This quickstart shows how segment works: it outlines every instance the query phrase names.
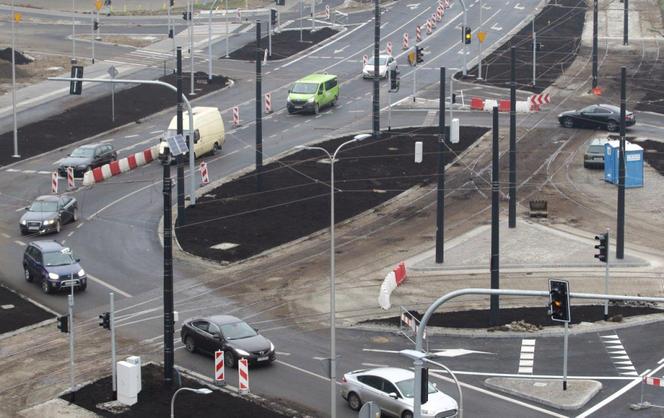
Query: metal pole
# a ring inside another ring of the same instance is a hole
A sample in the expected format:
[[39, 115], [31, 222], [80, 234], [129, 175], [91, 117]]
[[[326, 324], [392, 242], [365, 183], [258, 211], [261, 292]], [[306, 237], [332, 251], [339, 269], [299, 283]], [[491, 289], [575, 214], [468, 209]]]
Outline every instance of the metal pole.
[[598, 0], [594, 0], [593, 7], [593, 30], [592, 53], [592, 87], [595, 88], [598, 86]]
[[211, 26], [212, 22], [212, 8], [216, 2], [215, 0], [212, 4], [209, 10], [208, 29], [208, 80], [211, 81], [212, 79], [212, 38], [211, 40], [212, 34], [212, 30]]
[[12, 45], [12, 101], [13, 123], [13, 142], [14, 152], [12, 156], [14, 158], [20, 158], [18, 151], [17, 119], [16, 106], [16, 88], [15, 65], [15, 21], [14, 0], [12, 0], [11, 7], [11, 23]]
[[75, 397], [75, 372], [74, 349], [74, 287], [72, 282], [70, 285], [71, 292], [68, 298], [69, 320], [69, 325], [70, 365], [70, 390], [72, 402]]
[[255, 160], [256, 170], [256, 185], [257, 191], [262, 191], [262, 178], [261, 174], [262, 170], [262, 162], [263, 158], [262, 153], [262, 88], [261, 59], [261, 23], [259, 19], [256, 22], [256, 89], [255, 93], [256, 127], [256, 136], [255, 140], [256, 144]]
[[619, 176], [617, 214], [617, 226], [616, 259], [624, 259], [624, 237], [625, 215], [625, 148], [626, 134], [625, 130], [626, 104], [626, 66], [621, 67], [621, 88], [620, 111], [620, 139], [619, 162]]
[[516, 54], [515, 47], [511, 46], [511, 71], [510, 94], [510, 131], [509, 154], [509, 199], [508, 220], [509, 228], [516, 228], [516, 204], [517, 200], [516, 181], [516, 172], [517, 168], [516, 153], [516, 69]]
[[532, 66], [532, 85], [535, 86], [536, 84], [536, 42], [535, 21], [535, 15], [533, 15], [532, 26], [532, 41], [533, 39], [532, 48], [533, 57]]
[[[493, 130], [492, 159], [492, 205], [491, 228], [491, 258], [490, 262], [491, 278], [491, 289], [500, 289], [499, 280], [499, 142], [498, 107], [493, 107]], [[490, 301], [490, 325], [493, 326], [497, 325], [499, 321], [499, 300], [498, 295], [492, 295]]]
[[465, 33], [465, 29], [467, 26], [467, 10], [466, 5], [464, 0], [460, 0], [463, 10], [463, 20], [462, 41], [463, 47], [462, 51], [463, 59], [463, 70], [462, 72], [463, 76], [467, 76], [467, 61], [466, 52]]
[[568, 332], [569, 334], [568, 325], [568, 321], [564, 321], [564, 341], [563, 376], [563, 390], [566, 391], [567, 389], [567, 380], [568, 346]]
[[624, 0], [624, 14], [623, 41], [623, 45], [628, 45], [628, 29], [629, 25], [628, 14], [628, 0]]
[[73, 64], [77, 63], [76, 48], [76, 44], [75, 40], [76, 36], [75, 25], [75, 0], [72, 0], [72, 58], [71, 63]]
[[112, 374], [112, 380], [113, 400], [117, 399], [117, 389], [116, 354], [115, 324], [114, 294], [115, 293], [111, 292], [109, 293], [110, 301], [110, 320], [111, 336]]
[[303, 42], [303, 0], [300, 0], [300, 5], [299, 3], [300, 9], [300, 42]]
[[[330, 237], [331, 241], [330, 254], [330, 333], [331, 340], [330, 353], [330, 385], [331, 417], [336, 418], [336, 326], [336, 297], [335, 274], [335, 224], [334, 173], [334, 167], [336, 152], [330, 159], [331, 180], [330, 195]], [[337, 151], [341, 148], [340, 146]]]
[[169, 26], [171, 31], [172, 37], [172, 43], [173, 59], [175, 60], [177, 59], [176, 55], [176, 51], [175, 30], [175, 23], [172, 19], [171, 13], [172, 9], [172, 7], [169, 0], [169, 6], [168, 10], [169, 16]]
[[194, 34], [193, 19], [194, 15], [193, 10], [194, 10], [193, 3], [189, 2], [190, 14], [189, 24], [190, 38], [190, 54], [189, 52], [190, 60], [190, 95], [195, 95], [194, 80]]
[[[482, 80], [482, 42], [478, 38], [479, 50], [478, 72], [477, 78], [478, 80]], [[482, 0], [480, 0], [479, 3], [479, 12], [480, 16], [479, 31], [480, 33], [482, 30], [482, 22], [483, 24], [482, 10], [483, 6], [482, 5]]]
[[372, 132], [374, 139], [378, 139], [380, 136], [380, 111], [379, 107], [380, 103], [380, 92], [379, 85], [380, 81], [379, 76], [380, 35], [380, 13], [379, 0], [374, 0], [374, 69], [373, 92], [373, 125]]
[[[609, 284], [608, 286], [609, 275], [609, 264], [610, 252], [609, 235], [610, 231], [607, 227], [606, 233], [607, 237], [607, 241], [606, 245], [607, 247], [605, 267], [605, 294], [609, 294], [608, 293]], [[604, 306], [604, 320], [608, 320], [608, 300], [606, 300]]]
[[96, 36], [98, 38], [96, 39], [101, 41], [101, 24], [100, 19], [99, 10], [96, 11], [97, 16], [97, 20], [98, 24]]
[[315, 32], [315, 4], [316, 0], [312, 0], [312, 27], [311, 31], [312, 33]]
[[[417, 69], [417, 62], [414, 67], [413, 74], [413, 102], [416, 102], [416, 83], [417, 77], [416, 79]], [[416, 46], [416, 51], [417, 49], [417, 43]]]
[[271, 14], [268, 19], [268, 54], [271, 58], [272, 54], [272, 31]]
[[444, 262], [444, 200], [445, 178], [445, 77], [446, 71], [445, 67], [440, 67], [440, 74], [439, 99], [439, 128], [437, 173], [438, 177], [437, 188], [436, 232], [436, 263], [440, 264]]
[[[453, 113], [452, 98], [454, 94], [453, 82], [454, 78], [454, 74], [452, 71], [450, 79], [450, 106], [449, 110], [450, 118], [450, 122], [453, 118]], [[443, 98], [442, 100], [444, 100], [444, 95]]]
[[93, 65], [95, 62], [95, 28], [94, 30], [95, 22], [95, 18], [93, 14], [91, 14], [91, 20], [92, 24], [91, 31], [92, 38], [91, 40], [92, 60]]
[[229, 27], [228, 4], [228, 0], [225, 0], [225, 7], [226, 29], [225, 27], [226, 35], [226, 41], [225, 39], [226, 47], [226, 52], [225, 57], [228, 58], [229, 56]]
[[[388, 97], [388, 131], [391, 131], [391, 93], [388, 89], [387, 99]], [[388, 68], [388, 78], [389, 84], [391, 87], [392, 78], [392, 74], [390, 70]]]
[[456, 385], [459, 396], [459, 400], [458, 405], [459, 408], [458, 413], [458, 418], [463, 418], [463, 396], [461, 386], [455, 374], [448, 367], [441, 363], [437, 362], [425, 357], [423, 360], [427, 362], [443, 368], [452, 378]]
[[[114, 89], [115, 84], [113, 83], [111, 83], [111, 94], [112, 114], [112, 122], [116, 121], [115, 120], [115, 104], [114, 95], [115, 87]], [[111, 79], [113, 79], [116, 77], [112, 76], [111, 75]]]

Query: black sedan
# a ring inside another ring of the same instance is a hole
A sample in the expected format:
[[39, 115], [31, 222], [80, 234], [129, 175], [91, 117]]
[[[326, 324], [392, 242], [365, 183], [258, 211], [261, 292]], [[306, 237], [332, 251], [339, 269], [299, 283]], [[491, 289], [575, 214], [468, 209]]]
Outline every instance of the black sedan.
[[37, 198], [33, 202], [29, 207], [25, 208], [26, 212], [21, 217], [19, 223], [19, 227], [22, 234], [44, 234], [53, 232], [59, 233], [63, 224], [77, 221], [79, 216], [78, 204], [75, 198], [68, 196], [45, 195]]
[[184, 322], [181, 329], [181, 339], [188, 351], [192, 353], [198, 351], [211, 354], [218, 350], [224, 351], [225, 365], [232, 368], [237, 367], [237, 359], [244, 358], [253, 364], [269, 364], [276, 358], [274, 345], [245, 322], [233, 316], [227, 315], [217, 315], [211, 317], [191, 319]]
[[[559, 124], [567, 128], [597, 128], [606, 129], [612, 132], [618, 131], [620, 126], [620, 108], [616, 106], [607, 104], [598, 104], [588, 106], [580, 110], [566, 111], [558, 115]], [[636, 122], [633, 112], [626, 111], [625, 120], [626, 127], [633, 126]]]
[[75, 177], [82, 177], [85, 172], [113, 161], [117, 160], [117, 153], [111, 144], [87, 144], [79, 147], [66, 157], [58, 161], [58, 172], [61, 177], [66, 177], [66, 171], [67, 167], [73, 167]]

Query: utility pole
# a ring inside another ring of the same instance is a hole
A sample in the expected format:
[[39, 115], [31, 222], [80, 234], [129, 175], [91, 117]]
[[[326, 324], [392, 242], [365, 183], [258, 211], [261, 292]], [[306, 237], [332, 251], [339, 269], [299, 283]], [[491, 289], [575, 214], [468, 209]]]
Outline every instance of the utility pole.
[[594, 0], [593, 5], [593, 29], [592, 52], [592, 88], [596, 88], [598, 85], [598, 0]]
[[380, 94], [379, 85], [380, 81], [379, 76], [380, 35], [380, 11], [379, 0], [374, 0], [374, 69], [373, 92], [373, 124], [372, 133], [374, 139], [379, 139], [380, 135], [380, 111], [379, 107], [380, 103]]
[[628, 45], [628, 29], [629, 25], [628, 8], [628, 0], [623, 0], [624, 2], [624, 14], [623, 41], [623, 45]]
[[72, 57], [71, 61], [72, 65], [77, 63], [76, 48], [76, 40], [75, 19], [75, 0], [72, 0]]
[[[491, 277], [491, 289], [500, 289], [499, 280], [499, 131], [498, 133], [499, 125], [498, 107], [493, 107], [493, 132], [492, 155], [492, 205], [491, 228], [491, 259], [490, 263]], [[490, 326], [494, 326], [498, 324], [499, 320], [499, 295], [491, 295], [490, 300]]]
[[212, 10], [217, 0], [213, 1], [209, 10], [208, 29], [208, 81], [211, 82], [212, 80], [212, 26]]
[[621, 67], [621, 87], [620, 110], [620, 138], [619, 161], [619, 178], [618, 191], [617, 216], [616, 259], [624, 259], [624, 238], [625, 216], [625, 148], [626, 134], [625, 130], [626, 98], [626, 66]]
[[95, 62], [95, 26], [98, 24], [95, 18], [94, 14], [91, 14], [91, 21], [92, 25], [91, 30], [91, 44], [92, 64], [96, 63]]
[[312, 0], [312, 4], [311, 8], [312, 12], [312, 26], [311, 33], [313, 34], [315, 31], [315, 4], [316, 0]]
[[115, 316], [114, 297], [114, 293], [110, 291], [109, 295], [110, 299], [110, 317], [111, 339], [111, 343], [112, 351], [111, 349], [112, 363], [112, 382], [113, 400], [117, 400], [117, 380], [116, 357], [116, 351], [115, 328]]
[[[483, 40], [478, 39], [479, 49], [478, 73], [477, 78], [478, 80], [482, 80], [482, 46]], [[482, 0], [479, 0], [479, 12], [480, 18], [479, 29], [479, 33], [483, 32], [482, 31], [483, 16], [482, 15], [483, 9]]]
[[174, 25], [172, 19], [172, 9], [174, 2], [174, 0], [169, 0], [167, 12], [168, 14], [168, 34], [171, 39], [172, 39], [172, 46], [173, 58], [175, 61], [176, 57], [175, 55], [176, 53], [174, 27]]
[[437, 201], [436, 220], [437, 224], [436, 233], [436, 263], [440, 264], [444, 262], [444, 199], [445, 177], [445, 77], [446, 71], [445, 67], [440, 67], [439, 111], [439, 127], [438, 150], [438, 155], [437, 174], [438, 178], [437, 187]]
[[255, 102], [256, 108], [256, 136], [255, 140], [256, 144], [255, 162], [256, 168], [256, 187], [259, 192], [262, 190], [262, 162], [263, 158], [262, 153], [262, 85], [261, 62], [261, 23], [259, 19], [256, 22], [256, 94]]
[[12, 101], [13, 123], [13, 142], [14, 152], [12, 156], [14, 158], [20, 158], [18, 151], [17, 119], [16, 106], [16, 87], [15, 64], [15, 21], [18, 19], [14, 10], [14, 0], [12, 0], [11, 7], [11, 14], [12, 58]]
[[516, 163], [517, 165], [516, 156], [516, 57], [515, 46], [511, 46], [511, 71], [510, 94], [510, 131], [509, 154], [509, 203], [508, 220], [509, 228], [516, 228], [516, 209], [517, 195], [516, 186]]
[[70, 280], [70, 295], [68, 295], [68, 304], [69, 326], [69, 335], [70, 357], [70, 384], [71, 402], [75, 401], [75, 394], [76, 390], [75, 385], [75, 372], [74, 349], [74, 287], [73, 280]]
[[304, 6], [303, 4], [303, 0], [300, 0], [299, 6], [300, 12], [300, 26], [299, 30], [300, 34], [300, 41], [302, 44], [303, 40], [303, 10]]
[[463, 38], [465, 31], [467, 27], [467, 17], [468, 11], [464, 0], [460, 0], [462, 7], [463, 11], [463, 15], [462, 44], [463, 68], [462, 72], [463, 76], [467, 76], [467, 64], [466, 49], [467, 49], [465, 41]]
[[536, 84], [536, 42], [535, 21], [536, 16], [537, 15], [533, 14], [532, 27], [532, 52], [533, 56], [532, 67], [532, 85], [535, 86]]
[[225, 27], [226, 37], [225, 41], [226, 47], [226, 52], [225, 57], [228, 58], [229, 56], [229, 27], [228, 4], [228, 0], [225, 0], [225, 11], [226, 29]]
[[195, 95], [194, 78], [194, 33], [193, 20], [194, 14], [194, 10], [193, 3], [189, 2], [188, 4], [190, 13], [188, 17], [189, 17], [189, 28], [190, 38], [189, 36], [190, 44], [190, 94], [191, 96]]

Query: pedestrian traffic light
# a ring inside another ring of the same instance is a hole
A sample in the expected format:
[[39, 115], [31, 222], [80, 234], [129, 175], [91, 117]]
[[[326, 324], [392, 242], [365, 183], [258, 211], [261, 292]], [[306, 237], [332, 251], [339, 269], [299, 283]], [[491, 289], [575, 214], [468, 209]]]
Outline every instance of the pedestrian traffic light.
[[428, 389], [428, 368], [422, 368], [421, 378], [421, 382], [420, 386], [421, 390], [421, 403], [422, 405], [426, 403], [427, 403], [428, 399], [429, 390]]
[[424, 62], [423, 55], [423, 47], [416, 46], [416, 63], [422, 63]]
[[456, 103], [456, 94], [454, 93], [452, 93], [451, 98], [451, 103], [454, 104]]
[[553, 280], [549, 280], [550, 296], [549, 314], [554, 321], [566, 322], [570, 322], [570, 308], [568, 286], [568, 281]]
[[58, 316], [57, 319], [57, 328], [63, 333], [68, 333], [69, 331], [69, 317], [70, 316], [67, 315], [63, 316]]
[[599, 259], [599, 261], [607, 263], [608, 259], [609, 236], [608, 232], [601, 234], [595, 236], [595, 240], [599, 240], [599, 244], [594, 247], [596, 249], [600, 251], [593, 257]]
[[110, 312], [105, 312], [99, 315], [99, 326], [100, 326], [106, 329], [111, 329], [110, 318]]
[[94, 20], [93, 23], [93, 30], [96, 31], [98, 30], [99, 26], [99, 22], [96, 20]]
[[471, 44], [472, 38], [472, 31], [470, 27], [465, 27], [464, 32], [464, 40], [465, 44]]
[[174, 36], [173, 29], [169, 29], [168, 38], [171, 38], [171, 40]]
[[270, 9], [270, 19], [271, 25], [273, 28], [277, 25], [278, 17], [278, 11], [275, 9]]
[[173, 7], [174, 5], [174, 0], [170, 0], [169, 3], [170, 7]]
[[[70, 95], [81, 95], [82, 91], [82, 81], [70, 81]], [[83, 66], [71, 66], [71, 78], [83, 78]]]
[[389, 70], [390, 87], [390, 91], [393, 92], [398, 92], [400, 83], [399, 80], [398, 72], [396, 68], [393, 68]]

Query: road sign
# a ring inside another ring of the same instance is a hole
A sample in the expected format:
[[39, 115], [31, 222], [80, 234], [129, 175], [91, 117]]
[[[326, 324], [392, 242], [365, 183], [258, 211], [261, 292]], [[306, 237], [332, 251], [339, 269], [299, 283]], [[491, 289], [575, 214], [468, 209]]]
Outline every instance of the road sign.
[[169, 147], [171, 155], [176, 156], [184, 154], [189, 151], [183, 135], [179, 134], [174, 136], [168, 137], [167, 140]]
[[102, 8], [103, 4], [103, 1], [101, 0], [96, 0], [95, 5], [96, 10], [98, 11]]
[[485, 41], [487, 33], [483, 31], [478, 31], [476, 35], [480, 43], [482, 43]]
[[111, 77], [112, 78], [116, 78], [119, 73], [117, 69], [113, 66], [111, 66], [107, 71], [107, 72]]
[[14, 17], [14, 21], [19, 24], [22, 19], [22, 14], [18, 12], [15, 12]]
[[408, 58], [408, 62], [410, 66], [415, 66], [416, 64], [416, 53], [415, 49], [411, 49], [408, 53], [407, 58]]

